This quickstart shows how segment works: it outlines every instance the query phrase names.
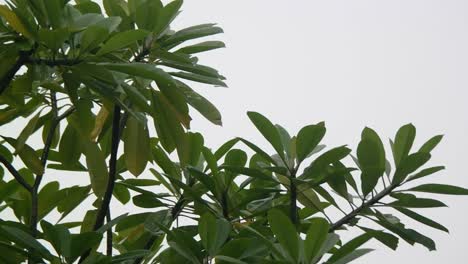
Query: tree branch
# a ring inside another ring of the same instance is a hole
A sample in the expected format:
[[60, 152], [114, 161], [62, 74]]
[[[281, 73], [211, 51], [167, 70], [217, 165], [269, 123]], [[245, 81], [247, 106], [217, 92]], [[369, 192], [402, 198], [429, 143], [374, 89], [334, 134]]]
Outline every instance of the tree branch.
[[[112, 253], [113, 239], [112, 227], [109, 227], [106, 234], [106, 255], [112, 257]], [[111, 217], [110, 208], [109, 208], [106, 215], [106, 221], [108, 224], [111, 220]]]
[[83, 62], [82, 60], [72, 59], [74, 60], [66, 59], [52, 59], [54, 60], [48, 59], [36, 59], [28, 57], [25, 61], [24, 63], [27, 64], [27, 63], [34, 64], [41, 64], [46, 65], [50, 67], [61, 66], [73, 66]]
[[31, 51], [21, 51], [20, 50], [18, 59], [15, 63], [5, 74], [0, 80], [0, 95], [4, 92], [11, 82], [16, 74], [23, 65], [25, 64], [29, 57], [33, 52], [33, 50], [29, 50]]
[[24, 187], [27, 191], [31, 193], [33, 189], [32, 190], [32, 186], [27, 183], [21, 175], [12, 165], [12, 164], [7, 161], [5, 157], [3, 157], [0, 153], [0, 162], [4, 164], [4, 165], [7, 169], [13, 176], [18, 183]]
[[396, 188], [401, 185], [391, 185], [376, 195], [371, 199], [355, 209], [351, 212], [333, 224], [332, 225], [329, 229], [330, 233], [335, 231], [343, 226], [343, 225], [348, 224], [357, 216], [364, 210], [371, 207], [375, 204], [377, 203], [383, 198], [388, 195]]
[[[117, 155], [120, 138], [121, 112], [121, 107], [115, 104], [113, 114], [112, 132], [111, 147], [111, 151], [109, 165], [109, 175], [106, 190], [101, 204], [97, 214], [93, 230], [99, 229], [103, 224], [106, 216], [109, 210], [112, 196], [115, 184], [117, 168]], [[80, 258], [79, 263], [83, 262], [91, 253], [91, 249], [88, 249]]]

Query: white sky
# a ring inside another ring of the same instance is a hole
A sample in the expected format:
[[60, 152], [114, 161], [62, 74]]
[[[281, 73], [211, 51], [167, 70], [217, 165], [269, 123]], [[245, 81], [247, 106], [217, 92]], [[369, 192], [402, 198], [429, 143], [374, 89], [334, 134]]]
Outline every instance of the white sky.
[[[216, 127], [196, 115], [192, 125], [194, 130], [202, 132], [209, 146], [215, 147], [232, 137], [239, 136], [251, 139], [263, 147], [270, 148], [250, 123], [245, 113], [249, 110], [261, 112], [294, 134], [303, 126], [325, 120], [328, 129], [325, 141], [330, 146], [348, 144], [355, 149], [363, 126], [371, 126], [385, 139], [393, 137], [398, 127], [411, 121], [418, 129], [417, 146], [435, 134], [445, 134], [444, 140], [434, 153], [431, 165], [446, 165], [448, 169], [432, 179], [445, 183], [468, 187], [468, 177], [465, 172], [468, 144], [468, 107], [465, 103], [467, 96], [468, 23], [467, 16], [468, 2], [451, 0], [438, 1], [432, 0], [356, 0], [326, 1], [306, 0], [284, 1], [272, 0], [236, 1], [214, 0], [185, 0], [184, 11], [175, 22], [175, 29], [199, 23], [215, 22], [225, 29], [225, 34], [216, 37], [226, 42], [228, 48], [200, 56], [201, 63], [218, 68], [228, 79], [229, 89], [193, 85], [219, 107], [223, 115], [224, 127]], [[376, 243], [370, 244], [376, 251], [354, 263], [419, 263], [434, 264], [445, 263], [462, 264], [467, 257], [468, 231], [466, 224], [468, 197], [447, 197], [442, 198], [451, 208], [421, 211], [451, 229], [450, 235], [413, 223], [409, 226], [433, 238], [437, 242], [438, 252], [429, 252], [421, 246], [411, 247], [402, 242], [396, 253]], [[85, 183], [87, 178], [70, 177], [66, 185]], [[23, 127], [18, 126], [16, 131], [0, 129], [0, 133], [15, 134]], [[49, 178], [62, 179], [67, 176], [55, 174]]]

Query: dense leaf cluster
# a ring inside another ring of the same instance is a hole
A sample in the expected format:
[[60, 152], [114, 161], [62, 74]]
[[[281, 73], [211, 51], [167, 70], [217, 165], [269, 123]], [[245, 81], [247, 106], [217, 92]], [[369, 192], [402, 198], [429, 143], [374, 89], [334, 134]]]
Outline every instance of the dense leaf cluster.
[[[243, 138], [232, 139], [215, 150], [205, 147], [203, 135], [190, 130], [191, 111], [195, 110], [216, 125], [221, 125], [221, 116], [216, 107], [189, 86], [194, 83], [225, 87], [224, 77], [211, 67], [199, 64], [196, 54], [224, 47], [221, 41], [196, 41], [223, 32], [214, 24], [205, 24], [174, 31], [170, 25], [180, 11], [182, 0], [175, 0], [165, 5], [159, 0], [103, 0], [103, 6], [88, 0], [12, 0], [0, 6], [0, 126], [11, 127], [24, 118], [28, 122], [15, 137], [2, 136], [0, 148], [0, 229], [0, 263], [187, 263], [348, 263], [372, 250], [362, 247], [368, 240], [375, 239], [392, 249], [397, 249], [399, 239], [435, 250], [435, 241], [400, 222], [400, 216], [409, 217], [425, 225], [448, 232], [444, 226], [420, 214], [414, 209], [440, 207], [446, 204], [419, 193], [467, 195], [468, 190], [460, 187], [432, 183], [416, 184], [422, 178], [443, 170], [442, 166], [428, 167], [431, 153], [443, 136], [434, 136], [418, 149], [413, 146], [417, 130], [410, 124], [401, 127], [390, 142], [391, 153], [386, 152], [381, 138], [370, 127], [363, 130], [356, 151], [344, 146], [328, 148], [321, 144], [327, 131], [323, 122], [303, 127], [294, 137], [259, 113], [249, 111], [248, 118], [275, 150], [274, 155]], [[118, 216], [113, 215], [114, 207], [130, 203], [142, 210], [138, 213], [133, 212]], [[87, 185], [67, 186], [71, 172], [90, 178]], [[70, 218], [69, 214], [91, 199], [92, 205], [81, 218]], [[338, 233], [351, 227], [360, 230], [358, 236], [348, 241], [341, 239]], [[55, 169], [64, 176], [60, 182], [47, 180], [47, 174]], [[42, 145], [32, 144], [32, 135], [42, 133]], [[59, 220], [51, 216], [51, 212], [59, 213]]]

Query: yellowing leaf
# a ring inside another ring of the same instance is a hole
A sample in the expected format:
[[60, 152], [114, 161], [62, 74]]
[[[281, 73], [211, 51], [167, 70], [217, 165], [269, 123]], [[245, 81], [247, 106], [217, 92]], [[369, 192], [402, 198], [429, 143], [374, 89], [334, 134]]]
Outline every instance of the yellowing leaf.
[[0, 5], [0, 16], [4, 17], [6, 21], [10, 24], [11, 27], [28, 38], [33, 38], [32, 34], [29, 32], [21, 21], [16, 14], [5, 5]]
[[95, 120], [95, 124], [93, 129], [90, 135], [90, 139], [95, 142], [97, 137], [98, 137], [101, 132], [104, 125], [106, 121], [108, 116], [109, 116], [109, 112], [105, 106], [103, 106], [98, 113]]

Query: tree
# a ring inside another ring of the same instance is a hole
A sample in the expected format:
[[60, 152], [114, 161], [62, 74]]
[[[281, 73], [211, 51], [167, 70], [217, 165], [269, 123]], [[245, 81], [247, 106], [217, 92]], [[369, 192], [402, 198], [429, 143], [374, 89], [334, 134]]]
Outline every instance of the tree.
[[[15, 0], [0, 6], [0, 126], [12, 126], [14, 121], [25, 118], [28, 122], [15, 138], [2, 135], [0, 150], [0, 210], [13, 213], [15, 221], [0, 220], [0, 259], [6, 263], [43, 263], [348, 263], [372, 250], [360, 247], [372, 238], [395, 250], [400, 238], [411, 244], [421, 244], [433, 251], [436, 243], [428, 237], [406, 226], [393, 214], [397, 213], [439, 230], [448, 231], [446, 227], [412, 210], [445, 206], [441, 201], [415, 196], [420, 193], [467, 195], [468, 190], [461, 187], [430, 183], [414, 186], [422, 178], [442, 170], [442, 166], [423, 168], [442, 136], [434, 136], [416, 151], [412, 147], [417, 131], [411, 123], [401, 127], [390, 142], [392, 154], [386, 153], [381, 139], [372, 128], [365, 128], [355, 154], [346, 145], [327, 149], [320, 143], [326, 132], [324, 122], [306, 126], [293, 137], [282, 127], [256, 112], [249, 112], [248, 117], [277, 153], [271, 155], [244, 138], [233, 138], [214, 151], [206, 146], [202, 135], [190, 130], [190, 111], [196, 110], [215, 125], [221, 125], [221, 117], [217, 108], [188, 85], [192, 82], [225, 87], [224, 78], [215, 69], [198, 63], [196, 54], [224, 47], [221, 41], [190, 42], [223, 32], [214, 24], [203, 24], [175, 31], [169, 27], [182, 5], [182, 0], [176, 0], [164, 5], [160, 0], [105, 0], [102, 7], [93, 1], [39, 0]], [[62, 187], [66, 181], [44, 181], [51, 170], [89, 176], [89, 185]], [[109, 202], [113, 199], [143, 208], [142, 212], [115, 216]], [[90, 198], [94, 206], [80, 219], [69, 219], [68, 215]], [[360, 229], [361, 235], [344, 242], [338, 235], [347, 228]], [[31, 136], [42, 131], [43, 145], [33, 147]], [[338, 211], [344, 215], [334, 220], [329, 214]], [[52, 225], [52, 211], [61, 214]], [[249, 156], [242, 146], [255, 154]]]

